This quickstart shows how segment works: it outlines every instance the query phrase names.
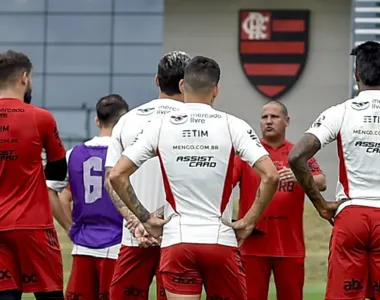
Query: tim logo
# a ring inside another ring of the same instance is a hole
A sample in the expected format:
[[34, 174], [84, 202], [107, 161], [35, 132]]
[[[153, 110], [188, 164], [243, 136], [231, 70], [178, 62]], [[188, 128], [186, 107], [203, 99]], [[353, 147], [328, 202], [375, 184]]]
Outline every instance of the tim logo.
[[170, 122], [175, 125], [177, 125], [185, 123], [188, 119], [188, 115], [172, 115], [170, 118]]
[[351, 107], [356, 110], [364, 110], [368, 108], [370, 106], [370, 102], [368, 101], [364, 101], [366, 102], [352, 102]]
[[380, 122], [380, 116], [364, 116], [363, 120], [365, 124], [366, 123], [375, 123], [379, 124]]
[[350, 280], [344, 281], [344, 290], [347, 291], [353, 291], [362, 290], [364, 288], [363, 283], [362, 281], [354, 278], [353, 278]]
[[124, 296], [131, 297], [131, 296], [136, 298], [147, 299], [148, 299], [148, 290], [143, 290], [139, 289], [132, 285], [133, 286], [131, 286], [124, 288]]
[[155, 110], [155, 108], [142, 108], [137, 110], [137, 115], [141, 115], [143, 116], [152, 114]]
[[67, 292], [66, 295], [65, 299], [68, 300], [81, 300], [83, 299], [83, 295], [81, 293]]
[[309, 18], [310, 12], [307, 10], [241, 10], [239, 13], [239, 38], [238, 38], [240, 62], [244, 73], [249, 81], [256, 90], [267, 98], [275, 99], [280, 97], [290, 90], [300, 77], [304, 69], [308, 53], [309, 37]]

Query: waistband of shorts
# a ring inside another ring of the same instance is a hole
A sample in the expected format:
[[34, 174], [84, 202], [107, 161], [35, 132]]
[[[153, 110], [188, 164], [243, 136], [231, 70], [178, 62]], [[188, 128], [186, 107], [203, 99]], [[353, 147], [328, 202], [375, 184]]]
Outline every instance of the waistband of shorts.
[[380, 208], [380, 200], [375, 200], [357, 199], [351, 199], [341, 204], [338, 208], [335, 215], [336, 217], [345, 207], [354, 205], [359, 206], [371, 207], [376, 208]]

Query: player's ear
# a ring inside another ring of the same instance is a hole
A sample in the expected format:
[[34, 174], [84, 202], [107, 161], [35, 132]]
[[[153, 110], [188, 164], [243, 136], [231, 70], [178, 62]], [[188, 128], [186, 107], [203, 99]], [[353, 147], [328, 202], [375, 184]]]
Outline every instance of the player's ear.
[[100, 123], [98, 117], [95, 117], [95, 122], [98, 128], [102, 127], [100, 125]]
[[290, 119], [288, 115], [286, 118], [286, 126], [289, 126], [290, 122]]
[[154, 78], [156, 86], [159, 87], [160, 87], [158, 78], [157, 73], [155, 76], [155, 80]]
[[219, 85], [216, 85], [213, 90], [213, 97], [216, 98], [219, 92]]
[[179, 88], [182, 94], [184, 94], [184, 89], [185, 91], [184, 86], [184, 81], [182, 78], [179, 83]]
[[27, 86], [29, 86], [30, 76], [29, 78], [29, 73], [25, 71], [25, 72], [22, 73], [21, 77], [21, 81], [22, 85]]
[[357, 69], [356, 68], [354, 72], [355, 80], [358, 84], [360, 81], [359, 73]]

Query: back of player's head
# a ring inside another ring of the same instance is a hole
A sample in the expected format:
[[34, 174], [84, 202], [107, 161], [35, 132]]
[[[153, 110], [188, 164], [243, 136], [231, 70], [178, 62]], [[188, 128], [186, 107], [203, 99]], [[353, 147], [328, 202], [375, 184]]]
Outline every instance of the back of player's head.
[[158, 65], [157, 76], [157, 80], [161, 91], [167, 95], [171, 96], [181, 94], [181, 92], [179, 89], [179, 84], [180, 80], [184, 78], [184, 71], [185, 67], [190, 60], [190, 56], [186, 53], [181, 51], [173, 51], [164, 55], [160, 60]]
[[24, 54], [20, 52], [16, 52], [12, 50], [8, 50], [8, 51], [0, 53], [0, 89], [4, 89], [9, 85], [15, 83], [19, 78], [29, 76], [32, 70], [32, 64], [28, 57]]
[[369, 41], [364, 43], [363, 43], [356, 47], [351, 51], [350, 55], [356, 56], [356, 68], [355, 75], [357, 81], [361, 81], [363, 85], [371, 87], [372, 86], [380, 86], [380, 43]]
[[97, 103], [96, 106], [97, 117], [100, 123], [104, 126], [114, 126], [118, 121], [120, 117], [129, 111], [129, 107], [127, 103], [120, 95], [116, 94], [113, 94], [102, 97]]
[[217, 62], [210, 58], [202, 56], [196, 56], [188, 63], [185, 69], [184, 83], [184, 87], [185, 91], [189, 93], [202, 94], [209, 94], [213, 92], [214, 88], [218, 85], [220, 78], [220, 68]]

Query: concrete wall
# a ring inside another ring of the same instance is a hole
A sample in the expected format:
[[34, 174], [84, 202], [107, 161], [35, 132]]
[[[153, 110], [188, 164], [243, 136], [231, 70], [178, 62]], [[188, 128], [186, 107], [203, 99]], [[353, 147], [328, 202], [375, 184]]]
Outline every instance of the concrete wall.
[[[293, 0], [282, 1], [278, 0], [237, 0], [233, 1], [227, 0], [165, 0], [164, 37], [164, 48], [166, 52], [175, 49], [181, 49], [193, 55], [199, 54], [213, 57], [221, 64], [222, 72], [220, 95], [217, 100], [216, 108], [226, 111], [247, 120], [255, 129], [259, 131], [259, 118], [261, 107], [266, 101], [250, 84], [244, 74], [240, 65], [238, 49], [238, 9], [311, 9], [310, 32], [310, 44], [308, 61], [302, 76], [290, 92], [280, 99], [290, 109], [291, 123], [288, 133], [288, 140], [295, 142], [299, 138], [304, 130], [308, 128], [322, 110], [332, 105], [346, 100], [349, 93], [349, 65], [350, 36], [351, 28], [350, 21], [351, 1], [345, 0], [311, 0], [307, 1]], [[327, 196], [331, 198], [334, 196], [337, 174], [337, 162], [336, 147], [335, 143], [322, 151], [318, 156], [319, 161], [328, 178], [328, 187]]]

